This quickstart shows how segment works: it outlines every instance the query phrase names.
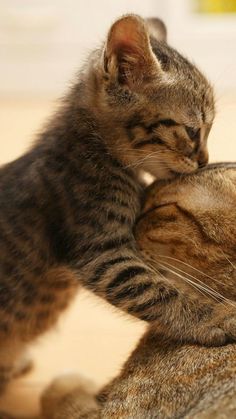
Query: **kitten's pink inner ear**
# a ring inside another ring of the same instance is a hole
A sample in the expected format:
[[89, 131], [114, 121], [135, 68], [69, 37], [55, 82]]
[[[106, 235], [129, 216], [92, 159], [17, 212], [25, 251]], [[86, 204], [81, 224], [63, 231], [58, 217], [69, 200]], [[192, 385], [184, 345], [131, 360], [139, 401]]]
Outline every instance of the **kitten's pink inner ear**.
[[137, 77], [139, 71], [146, 72], [150, 69], [150, 64], [152, 67], [155, 61], [151, 50], [147, 28], [144, 20], [139, 17], [134, 15], [130, 15], [123, 18], [114, 23], [109, 33], [107, 42], [106, 55], [108, 61], [112, 56], [116, 56], [117, 65], [121, 72], [124, 70], [124, 62], [126, 71], [129, 66], [128, 74], [132, 75], [133, 79]]
[[139, 49], [141, 53], [142, 45], [147, 47], [148, 42], [147, 35], [145, 30], [144, 25], [135, 18], [125, 18], [115, 23], [111, 29], [108, 39], [108, 52], [115, 53], [123, 49], [128, 50], [132, 53], [132, 51], [137, 52]]

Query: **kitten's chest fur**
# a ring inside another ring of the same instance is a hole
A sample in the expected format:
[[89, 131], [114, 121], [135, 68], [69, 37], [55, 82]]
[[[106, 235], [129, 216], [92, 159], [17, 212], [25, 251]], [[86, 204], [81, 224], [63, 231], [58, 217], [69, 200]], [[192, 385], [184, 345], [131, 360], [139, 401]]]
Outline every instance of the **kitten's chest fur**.
[[[69, 260], [80, 257], [83, 265], [96, 253], [96, 249], [102, 246], [107, 249], [112, 247], [112, 239], [128, 240], [133, 224], [140, 209], [140, 189], [133, 176], [120, 167], [117, 162], [101, 152], [96, 150], [91, 154], [86, 155], [82, 152], [80, 158], [74, 160], [69, 157], [65, 168], [52, 187], [51, 194], [49, 198], [49, 211], [45, 207], [45, 222], [47, 226], [48, 234], [54, 246], [55, 254], [60, 260], [64, 258]], [[51, 189], [49, 185], [47, 191]]]
[[17, 224], [21, 224], [24, 231], [33, 229], [41, 242], [45, 241], [45, 246], [51, 259], [58, 263], [69, 263], [79, 259], [82, 266], [89, 261], [99, 247], [103, 246], [108, 249], [112, 248], [112, 241], [117, 238], [124, 242], [128, 241], [135, 219], [139, 212], [141, 188], [137, 181], [133, 172], [123, 167], [121, 163], [113, 157], [101, 138], [95, 133], [85, 129], [75, 130], [67, 125], [60, 130], [56, 128], [45, 133], [41, 143], [26, 155], [2, 169], [0, 181], [1, 201], [11, 203], [1, 209], [2, 217], [10, 211]]

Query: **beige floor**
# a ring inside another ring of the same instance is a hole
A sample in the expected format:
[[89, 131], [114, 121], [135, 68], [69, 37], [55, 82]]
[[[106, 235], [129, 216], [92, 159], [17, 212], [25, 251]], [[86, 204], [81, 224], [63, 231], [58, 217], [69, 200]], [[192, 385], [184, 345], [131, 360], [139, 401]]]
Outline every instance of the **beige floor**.
[[[60, 322], [56, 330], [39, 340], [32, 350], [32, 355], [36, 364], [34, 371], [26, 377], [15, 381], [9, 388], [8, 392], [0, 402], [0, 409], [5, 409], [19, 414], [36, 412], [38, 405], [38, 397], [43, 387], [49, 382], [51, 378], [61, 373], [72, 371], [77, 371], [93, 379], [99, 384], [103, 384], [116, 373], [139, 337], [143, 332], [145, 325], [140, 322], [125, 319], [120, 313], [114, 311], [106, 304], [87, 293], [83, 292], [77, 299], [69, 311]], [[55, 103], [49, 102], [25, 101], [6, 100], [0, 102], [0, 163], [6, 162], [14, 158], [27, 148], [32, 141], [35, 134], [52, 110]], [[236, 160], [236, 95], [222, 95], [217, 102], [218, 112], [215, 124], [210, 137], [209, 146], [212, 161]]]

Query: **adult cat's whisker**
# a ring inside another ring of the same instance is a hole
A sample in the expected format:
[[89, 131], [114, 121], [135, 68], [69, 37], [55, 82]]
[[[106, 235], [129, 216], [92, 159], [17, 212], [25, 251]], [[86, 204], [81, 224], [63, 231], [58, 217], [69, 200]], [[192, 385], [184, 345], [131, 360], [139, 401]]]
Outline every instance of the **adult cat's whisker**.
[[[206, 288], [201, 286], [188, 278], [185, 277], [170, 269], [166, 266], [165, 268], [178, 277], [184, 280], [185, 281], [200, 293], [205, 296], [209, 297], [216, 301], [218, 303], [223, 301], [217, 299], [215, 296], [208, 292], [208, 291]], [[164, 268], [164, 265], [163, 266]]]
[[[200, 290], [204, 291], [206, 295], [207, 295], [214, 299], [215, 301], [220, 302], [224, 305], [226, 304], [231, 305], [236, 308], [236, 305], [231, 301], [227, 299], [222, 295], [209, 287], [201, 281], [196, 278], [191, 276], [196, 281], [193, 281], [189, 278], [175, 271], [179, 269], [169, 264], [165, 265], [159, 264], [164, 268], [168, 270], [175, 275], [183, 279], [187, 282], [193, 286], [198, 288], [200, 292]], [[178, 270], [181, 272], [185, 273], [185, 275], [190, 275], [185, 272], [181, 270]], [[171, 268], [168, 267], [171, 266]]]
[[[194, 281], [192, 281], [185, 277], [177, 273], [173, 270], [164, 265], [163, 265], [159, 263], [160, 266], [165, 269], [187, 282], [189, 284], [200, 293], [205, 296], [206, 295], [207, 295], [206, 291], [203, 287], [203, 290], [201, 290], [201, 286], [200, 288]], [[218, 302], [219, 301], [212, 297], [214, 299]], [[204, 290], [205, 292], [205, 293], [203, 292]]]
[[203, 288], [207, 288], [209, 291], [210, 292], [216, 296], [217, 296], [225, 301], [227, 300], [228, 303], [232, 303], [234, 307], [235, 305], [235, 303], [234, 303], [230, 300], [227, 299], [217, 291], [207, 285], [198, 278], [174, 266], [173, 265], [166, 262], [164, 263], [166, 264], [172, 268], [175, 269], [180, 272], [184, 274], [189, 276], [200, 284], [201, 284], [205, 287]]
[[170, 256], [159, 254], [158, 253], [158, 257], [160, 257], [172, 260], [184, 265], [206, 277], [207, 277], [213, 281], [222, 285], [222, 282], [209, 275], [202, 271], [189, 264], [188, 263], [176, 258]]
[[233, 268], [234, 269], [236, 269], [236, 267], [225, 254], [221, 248], [221, 251], [223, 255], [225, 258]]

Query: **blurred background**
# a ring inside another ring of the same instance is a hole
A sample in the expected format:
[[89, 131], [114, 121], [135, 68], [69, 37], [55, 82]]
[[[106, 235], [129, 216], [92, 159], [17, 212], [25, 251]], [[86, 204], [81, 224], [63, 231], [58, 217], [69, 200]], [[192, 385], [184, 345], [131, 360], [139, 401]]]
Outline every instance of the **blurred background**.
[[52, 98], [63, 92], [67, 83], [71, 78], [76, 68], [85, 60], [88, 50], [99, 44], [103, 40], [111, 22], [118, 16], [131, 10], [144, 16], [160, 16], [166, 22], [169, 33], [169, 42], [187, 55], [193, 58], [208, 75], [210, 79], [222, 89], [236, 89], [236, 59], [235, 55], [236, 35], [236, 22], [235, 18], [236, 4], [235, 0], [121, 0], [117, 1], [101, 0], [97, 2], [93, 0], [59, 0], [55, 1], [41, 0], [0, 0], [0, 37], [1, 55], [0, 59], [1, 75], [0, 94], [9, 97], [31, 97]]
[[[41, 127], [55, 107], [56, 101], [66, 90], [78, 68], [86, 59], [88, 51], [100, 44], [114, 19], [127, 12], [138, 13], [145, 17], [158, 16], [164, 20], [168, 29], [169, 43], [195, 62], [208, 77], [215, 87], [218, 114], [209, 141], [211, 161], [235, 160], [236, 154], [236, 0], [99, 0], [0, 0], [0, 163], [4, 163], [20, 155], [30, 144]], [[40, 340], [33, 350], [36, 366], [34, 372], [26, 378], [18, 380], [13, 384], [0, 404], [0, 408], [7, 408], [18, 413], [32, 412], [37, 409], [38, 395], [45, 384], [54, 376], [65, 370], [80, 371], [102, 384], [114, 375], [118, 370], [144, 329], [144, 324], [126, 319], [106, 305], [84, 291], [78, 298], [55, 332]]]

